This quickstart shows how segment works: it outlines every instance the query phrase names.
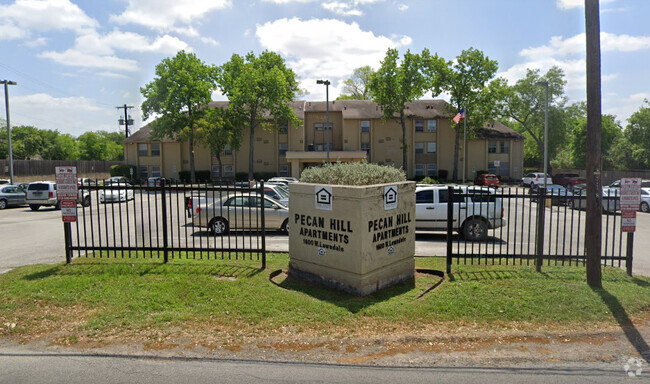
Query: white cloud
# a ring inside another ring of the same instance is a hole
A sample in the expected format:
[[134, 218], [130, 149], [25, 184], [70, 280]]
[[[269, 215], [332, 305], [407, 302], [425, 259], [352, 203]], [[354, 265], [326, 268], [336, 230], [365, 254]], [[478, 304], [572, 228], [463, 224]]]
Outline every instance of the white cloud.
[[[537, 60], [547, 57], [577, 55], [585, 53], [586, 48], [586, 35], [583, 33], [567, 38], [556, 36], [552, 37], [548, 45], [524, 49], [519, 54], [533, 60]], [[601, 52], [608, 52], [614, 51], [625, 52], [629, 52], [650, 49], [650, 36], [632, 36], [624, 34], [618, 35], [605, 32], [601, 32]]]
[[[41, 129], [56, 129], [63, 133], [69, 133], [76, 137], [87, 131], [106, 130], [114, 130], [117, 125], [116, 116], [114, 108], [99, 106], [94, 100], [84, 97], [71, 97], [57, 98], [45, 93], [39, 93], [23, 96], [12, 96], [12, 117], [16, 125], [33, 125]], [[38, 113], [34, 115], [34, 106], [38, 106]]]
[[363, 13], [358, 9], [353, 7], [353, 5], [349, 3], [340, 2], [335, 0], [334, 2], [324, 3], [322, 5], [323, 8], [336, 14], [342, 16], [362, 16]]
[[[580, 7], [584, 7], [584, 0], [556, 0], [557, 7], [564, 10], [567, 10]], [[613, 2], [617, 0], [600, 0], [601, 4]]]
[[[340, 16], [363, 16], [363, 11], [358, 7], [385, 1], [383, 0], [331, 0], [329, 1], [322, 2], [321, 6], [325, 9], [334, 13]], [[264, 2], [275, 3], [273, 4], [284, 5], [294, 3], [298, 3], [302, 4], [316, 2], [320, 2], [320, 0], [261, 0]], [[402, 4], [400, 8], [404, 7], [409, 8]]]
[[157, 30], [173, 30], [178, 24], [183, 25], [188, 25], [195, 23], [205, 15], [215, 10], [228, 8], [232, 6], [231, 0], [128, 0], [128, 5], [124, 12], [119, 15], [111, 15], [110, 20], [114, 22], [123, 24], [130, 23], [141, 25]]
[[29, 47], [37, 47], [46, 45], [49, 39], [42, 37], [29, 41], [24, 44]]
[[402, 12], [406, 11], [407, 9], [408, 11], [409, 6], [405, 4], [399, 4], [398, 6], [398, 10]]
[[93, 32], [77, 37], [74, 47], [62, 52], [47, 51], [40, 54], [40, 57], [48, 58], [64, 65], [81, 67], [106, 69], [112, 71], [134, 71], [138, 69], [138, 65], [135, 60], [125, 59], [115, 56], [115, 51], [119, 50], [135, 52], [154, 52], [171, 55], [183, 49], [188, 49], [188, 45], [179, 39], [168, 35], [160, 36], [153, 39], [134, 33], [115, 30], [103, 36]]
[[29, 36], [29, 32], [25, 29], [17, 26], [13, 24], [13, 23], [9, 21], [5, 21], [5, 23], [0, 25], [0, 40], [9, 40], [20, 39], [25, 38]]
[[325, 89], [321, 86], [316, 86], [315, 80], [319, 78], [328, 78], [332, 83], [329, 96], [336, 95], [338, 82], [350, 76], [355, 68], [367, 65], [377, 68], [384, 57], [387, 49], [401, 46], [405, 43], [412, 41], [409, 37], [390, 38], [376, 35], [372, 32], [362, 30], [357, 23], [346, 23], [340, 20], [324, 19], [313, 19], [305, 21], [295, 18], [277, 20], [257, 26], [256, 35], [262, 47], [279, 53], [286, 57], [288, 63], [301, 78], [303, 87], [307, 89], [314, 99], [324, 98]]
[[4, 6], [0, 5], [0, 15], [2, 15], [2, 19], [0, 27], [0, 38], [4, 37], [3, 30], [7, 29], [11, 30], [17, 28], [21, 30], [21, 37], [28, 37], [31, 30], [40, 31], [65, 30], [70, 30], [80, 33], [87, 30], [96, 28], [98, 25], [97, 21], [86, 15], [77, 5], [72, 3], [68, 0], [49, 0], [45, 1], [37, 0], [18, 0], [13, 4]]

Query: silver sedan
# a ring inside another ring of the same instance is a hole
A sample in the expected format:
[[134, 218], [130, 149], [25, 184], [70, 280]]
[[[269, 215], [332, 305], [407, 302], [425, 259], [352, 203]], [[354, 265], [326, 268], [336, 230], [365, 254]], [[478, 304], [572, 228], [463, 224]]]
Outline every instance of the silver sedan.
[[224, 235], [230, 230], [256, 230], [260, 228], [261, 214], [261, 204], [263, 198], [265, 222], [265, 228], [280, 230], [288, 234], [289, 226], [289, 211], [287, 207], [267, 196], [262, 196], [250, 194], [235, 194], [201, 203], [194, 207], [193, 214], [193, 226], [198, 227], [206, 227], [215, 235]]

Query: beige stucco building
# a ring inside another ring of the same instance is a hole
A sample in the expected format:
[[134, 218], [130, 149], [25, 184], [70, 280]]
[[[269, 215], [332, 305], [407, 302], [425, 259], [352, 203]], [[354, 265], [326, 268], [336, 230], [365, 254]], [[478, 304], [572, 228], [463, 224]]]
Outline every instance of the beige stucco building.
[[[276, 125], [277, 129], [255, 128], [254, 163], [255, 172], [298, 177], [305, 167], [317, 166], [326, 161], [328, 144], [330, 161], [360, 161], [364, 159], [373, 163], [403, 167], [402, 144], [402, 130], [398, 120], [384, 121], [381, 107], [372, 101], [358, 100], [329, 101], [329, 131], [327, 127], [326, 102], [296, 101], [291, 105], [302, 122], [302, 127]], [[437, 176], [441, 170], [446, 170], [451, 179], [453, 168], [454, 140], [454, 124], [445, 110], [447, 103], [442, 100], [422, 100], [406, 104], [408, 160], [408, 179], [423, 176]], [[520, 179], [523, 172], [523, 137], [501, 123], [491, 122], [467, 140], [467, 159], [463, 157], [462, 138], [459, 159], [459, 179], [463, 177], [463, 168], [467, 180], [473, 179], [477, 171], [485, 169], [506, 179]], [[159, 176], [178, 180], [180, 170], [189, 170], [189, 143], [166, 138], [160, 141], [150, 139], [150, 126], [145, 126], [125, 140], [125, 164], [138, 166], [139, 178]], [[244, 129], [242, 146], [237, 151], [228, 149], [221, 154], [223, 169], [219, 169], [218, 162], [209, 149], [199, 144], [195, 144], [195, 170], [210, 170], [213, 178], [233, 178], [237, 172], [249, 172], [249, 131]], [[228, 102], [212, 102], [210, 107], [225, 107]]]

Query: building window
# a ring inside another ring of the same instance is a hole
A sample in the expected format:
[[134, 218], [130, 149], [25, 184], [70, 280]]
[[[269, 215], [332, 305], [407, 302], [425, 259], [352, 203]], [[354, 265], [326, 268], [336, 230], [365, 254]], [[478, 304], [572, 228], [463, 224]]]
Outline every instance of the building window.
[[286, 152], [288, 151], [288, 143], [279, 143], [278, 146], [279, 156], [286, 156]]
[[233, 175], [233, 166], [231, 165], [224, 165], [224, 177], [232, 177]]
[[148, 156], [148, 145], [146, 144], [138, 144], [138, 156]]
[[148, 167], [146, 166], [139, 166], [138, 168], [138, 172], [140, 179], [146, 179], [149, 177], [148, 174]]
[[493, 141], [489, 141], [488, 144], [488, 153], [496, 153], [497, 143], [498, 142]]
[[498, 166], [496, 166], [494, 162], [488, 162], [488, 171], [497, 175], [502, 176], [509, 177], [510, 175], [510, 171], [509, 162], [506, 162], [500, 161]]
[[437, 130], [437, 120], [427, 120], [427, 132], [436, 132]]
[[279, 176], [289, 176], [289, 166], [288, 164], [286, 165], [280, 165], [279, 170]]
[[279, 134], [287, 134], [288, 132], [288, 122], [284, 121], [286, 122], [283, 122], [279, 123], [278, 130]]
[[424, 142], [416, 142], [415, 145], [415, 154], [423, 154], [424, 152]]
[[233, 154], [232, 149], [229, 145], [226, 145], [224, 148], [224, 155], [231, 155]]
[[424, 164], [415, 164], [415, 176], [423, 176], [425, 175], [424, 170]]
[[437, 143], [435, 142], [428, 142], [427, 145], [427, 153], [430, 154], [435, 154], [437, 149]]
[[330, 124], [328, 125], [325, 123], [315, 123], [314, 126], [315, 130], [318, 131], [323, 131], [327, 125], [328, 130], [332, 131], [332, 123], [328, 123]]
[[416, 120], [415, 123], [415, 132], [424, 132], [424, 121], [422, 120]]
[[161, 171], [160, 166], [152, 166], [151, 169], [151, 177], [161, 177]]
[[158, 143], [152, 143], [151, 146], [151, 156], [160, 156], [160, 144]]
[[216, 179], [220, 177], [220, 170], [219, 165], [212, 165], [212, 169], [211, 171], [213, 180], [214, 179]]
[[361, 133], [369, 133], [370, 131], [370, 121], [364, 120], [360, 121]]
[[429, 163], [431, 164], [427, 164], [427, 176], [434, 177], [437, 175], [437, 164], [433, 163]]
[[507, 141], [501, 141], [500, 144], [500, 152], [503, 153], [509, 153], [509, 142]]
[[361, 145], [360, 146], [362, 151], [365, 151], [367, 155], [367, 159], [370, 159], [370, 143], [361, 143]]

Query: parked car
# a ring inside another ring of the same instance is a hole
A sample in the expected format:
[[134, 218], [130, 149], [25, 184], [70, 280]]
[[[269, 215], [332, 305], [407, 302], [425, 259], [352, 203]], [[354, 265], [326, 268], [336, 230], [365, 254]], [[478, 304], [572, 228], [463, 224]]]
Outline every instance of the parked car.
[[21, 206], [26, 204], [25, 200], [26, 196], [26, 191], [22, 189], [17, 186], [9, 184], [2, 184], [0, 187], [0, 210], [4, 209], [9, 206]]
[[[572, 192], [560, 185], [552, 184], [547, 184], [545, 194], [546, 198], [551, 198], [551, 205], [567, 205], [568, 197], [572, 196]], [[538, 194], [539, 188], [543, 188], [543, 185], [539, 185], [535, 184], [529, 189], [529, 194]]]
[[[495, 229], [506, 225], [506, 221], [503, 217], [502, 199], [497, 196], [492, 189], [481, 187], [458, 187], [454, 189], [459, 195], [454, 194], [453, 229], [462, 235], [468, 241], [481, 241], [486, 239], [488, 229]], [[447, 210], [449, 198], [448, 186], [439, 185], [416, 187], [416, 229], [439, 230], [447, 230]], [[467, 194], [467, 196], [459, 194]]]
[[500, 182], [497, 176], [493, 174], [486, 173], [482, 174], [479, 174], [475, 179], [473, 184], [478, 185], [498, 188], [500, 186]]
[[576, 173], [559, 173], [554, 175], [552, 179], [554, 184], [560, 185], [566, 188], [569, 188], [577, 184], [581, 184], [580, 176]]
[[650, 188], [642, 188], [641, 191], [641, 201], [639, 209], [642, 212], [649, 213], [650, 211]]
[[[521, 185], [527, 187], [532, 187], [536, 185], [543, 185], [545, 177], [544, 178], [544, 173], [535, 172], [527, 174], [523, 177], [521, 181]], [[548, 175], [546, 175], [546, 185], [553, 184], [551, 177]]]
[[265, 211], [265, 228], [270, 229], [276, 229], [288, 233], [289, 229], [289, 208], [267, 196], [261, 196], [251, 193], [229, 195], [222, 198], [211, 200], [194, 205], [193, 220], [193, 225], [197, 227], [207, 227], [215, 235], [225, 235], [231, 230], [257, 230], [259, 221], [261, 217], [260, 206], [263, 200]]
[[[51, 206], [56, 209], [60, 209], [60, 202], [57, 197], [57, 192], [56, 183], [51, 181], [40, 181], [31, 183], [28, 185], [26, 193], [26, 202], [32, 210], [36, 211], [42, 206]], [[85, 207], [90, 206], [91, 202], [90, 191], [80, 189], [77, 198], [78, 203]]]
[[[620, 210], [620, 203], [619, 190], [606, 187], [602, 189], [602, 202], [603, 212], [608, 213], [613, 213]], [[572, 192], [573, 197], [569, 199], [568, 205], [573, 209], [582, 210], [586, 210], [586, 197], [587, 193], [586, 188], [574, 188]]]
[[105, 189], [99, 191], [99, 203], [119, 202], [126, 201], [134, 199], [134, 191], [131, 186], [125, 183], [113, 183]]
[[[621, 181], [619, 178], [619, 180], [612, 182], [609, 186], [609, 188], [615, 188], [620, 189], [620, 185]], [[650, 188], [650, 180], [643, 179], [641, 183], [641, 188]]]
[[152, 186], [156, 186], [158, 187], [162, 184], [160, 183], [165, 183], [165, 185], [169, 185], [169, 181], [167, 179], [160, 177], [150, 177], [146, 180], [145, 185], [150, 187]]
[[11, 183], [10, 182], [10, 180], [6, 179], [0, 179], [0, 185], [7, 184]]
[[78, 178], [78, 186], [84, 185], [85, 186], [96, 186], [97, 184], [95, 180], [88, 178]]
[[272, 177], [274, 178], [270, 178], [267, 182], [272, 183], [277, 183], [287, 185], [291, 183], [298, 182], [298, 179], [297, 179], [293, 177]]
[[103, 181], [103, 185], [111, 185], [115, 183], [122, 183], [130, 185], [132, 185], [131, 181], [126, 177], [124, 176], [115, 176], [107, 179]]
[[269, 184], [265, 184], [264, 189], [264, 194], [270, 197], [288, 207], [289, 201], [289, 193], [282, 188], [278, 185]]

